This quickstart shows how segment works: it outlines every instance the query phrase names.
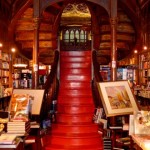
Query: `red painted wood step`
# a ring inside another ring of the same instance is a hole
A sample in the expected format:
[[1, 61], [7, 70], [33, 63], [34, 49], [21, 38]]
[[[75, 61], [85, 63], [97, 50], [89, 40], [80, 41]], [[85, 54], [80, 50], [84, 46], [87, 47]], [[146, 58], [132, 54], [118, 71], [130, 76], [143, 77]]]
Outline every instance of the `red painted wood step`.
[[92, 123], [89, 123], [85, 125], [78, 125], [74, 124], [76, 125], [62, 124], [58, 124], [52, 125], [52, 134], [54, 133], [59, 134], [61, 134], [59, 135], [68, 133], [77, 134], [84, 134], [97, 133], [98, 129], [98, 126], [97, 125]]
[[94, 105], [67, 105], [59, 104], [57, 107], [57, 111], [60, 113], [75, 114], [80, 114], [89, 113], [93, 113], [94, 115], [94, 108], [95, 110]]
[[85, 82], [75, 81], [63, 81], [65, 82], [61, 82], [60, 89], [71, 89], [69, 90], [74, 89], [79, 89], [79, 90], [83, 89], [87, 89], [89, 92], [91, 89], [91, 83], [90, 82], [86, 82], [85, 80]]
[[86, 97], [91, 96], [92, 96], [92, 92], [91, 91], [87, 91], [87, 89], [77, 90], [79, 89], [74, 90], [70, 89], [72, 90], [67, 89], [69, 90], [64, 89], [60, 89], [59, 92], [59, 96], [64, 96], [62, 95], [68, 96], [66, 95], [72, 96], [76, 96], [74, 97], [80, 96], [78, 97], [83, 96], [88, 96]]
[[67, 75], [71, 74], [74, 75], [72, 74], [79, 75], [79, 74], [82, 75], [91, 75], [91, 70], [88, 68], [79, 68], [75, 69], [77, 68], [73, 68], [67, 69], [69, 68], [64, 68], [62, 69], [61, 67], [61, 71], [64, 71], [62, 72], [64, 73], [61, 72], [61, 75]]
[[61, 69], [59, 70], [66, 68], [79, 68], [79, 69], [83, 68], [87, 68], [91, 70], [91, 64], [86, 62], [82, 63], [74, 62], [70, 63], [61, 63], [60, 66]]
[[70, 74], [66, 75], [60, 75], [60, 82], [64, 82], [62, 81], [67, 82], [72, 82], [70, 81], [75, 82], [89, 82], [91, 79], [91, 75], [85, 75], [87, 74], [83, 75], [77, 74], [78, 75], [73, 74]]
[[92, 136], [90, 135], [91, 136], [80, 137], [76, 137], [68, 135], [69, 136], [54, 136], [52, 135], [49, 141], [50, 144], [54, 145], [58, 145], [62, 146], [60, 145], [64, 146], [64, 145], [69, 147], [76, 146], [88, 146], [92, 147], [92, 145], [100, 145], [98, 146], [102, 145], [102, 143], [100, 139], [101, 139], [101, 136], [98, 134], [96, 134]]
[[66, 80], [69, 81], [83, 81], [81, 82], [86, 81], [87, 81], [91, 80], [91, 76], [83, 75], [68, 75], [66, 76], [60, 76], [60, 80], [63, 81], [61, 80], [66, 81]]
[[57, 113], [56, 119], [58, 123], [62, 123], [73, 124], [82, 124], [91, 123], [93, 118], [93, 113], [87, 113], [78, 115], [74, 114], [75, 115], [69, 114], [67, 114]]
[[88, 56], [91, 56], [91, 51], [61, 51], [60, 53], [60, 57], [69, 56], [86, 56], [84, 57]]
[[[88, 68], [83, 68], [85, 69], [81, 68], [77, 68], [79, 69], [73, 68], [69, 68], [71, 69], [65, 68], [63, 68], [63, 71], [62, 69], [60, 75], [61, 77], [67, 75], [65, 76], [72, 75], [82, 75], [91, 76], [91, 70]], [[63, 73], [62, 74], [62, 72], [63, 72]]]
[[87, 57], [80, 56], [76, 57], [78, 56], [71, 56], [73, 57], [68, 56], [65, 56], [61, 57], [61, 62], [90, 62], [91, 61], [91, 57], [85, 56]]
[[56, 145], [52, 145], [52, 147], [45, 147], [45, 150], [103, 150], [103, 148], [99, 145], [94, 145], [90, 147], [88, 146], [67, 146], [63, 145], [65, 146]]
[[83, 97], [79, 96], [81, 97], [71, 96], [58, 96], [58, 102], [56, 103], [61, 104], [73, 104], [71, 105], [78, 104], [88, 104], [86, 103], [90, 104], [94, 104], [92, 97], [93, 96], [89, 97], [90, 96], [86, 97], [85, 96]]

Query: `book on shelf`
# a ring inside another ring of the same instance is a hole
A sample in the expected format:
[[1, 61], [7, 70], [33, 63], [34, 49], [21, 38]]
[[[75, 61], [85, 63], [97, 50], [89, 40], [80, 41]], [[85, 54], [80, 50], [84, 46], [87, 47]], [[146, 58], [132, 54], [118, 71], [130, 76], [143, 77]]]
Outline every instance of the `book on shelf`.
[[109, 126], [110, 129], [123, 129], [123, 127], [121, 126]]
[[107, 119], [102, 119], [102, 117], [99, 121], [102, 125], [103, 123], [103, 129], [107, 129]]
[[27, 122], [16, 122], [12, 121], [14, 122], [8, 122], [7, 128], [7, 132], [10, 133], [22, 133], [23, 134], [31, 132], [30, 131], [30, 122], [29, 121]]
[[7, 130], [15, 130], [13, 129], [18, 130], [26, 130], [31, 127], [30, 126], [30, 125], [26, 126], [7, 126]]
[[5, 132], [7, 131], [7, 123], [9, 120], [9, 113], [5, 111], [0, 111], [0, 132], [6, 131]]
[[99, 123], [101, 118], [102, 118], [103, 112], [103, 108], [96, 108], [96, 111], [94, 117], [94, 121], [95, 123]]
[[26, 126], [30, 125], [30, 121], [10, 121], [9, 120], [8, 125], [15, 126]]
[[14, 134], [8, 134], [10, 135], [6, 134], [1, 134], [0, 139], [0, 144], [13, 144], [17, 136]]
[[25, 144], [35, 143], [36, 139], [35, 136], [27, 136], [27, 138], [25, 140]]
[[7, 126], [7, 131], [15, 131], [13, 130], [18, 131], [26, 131], [30, 130], [30, 125], [26, 126]]
[[134, 127], [135, 129], [134, 122], [134, 115], [130, 115], [129, 118], [129, 135], [135, 134], [134, 133]]
[[123, 138], [118, 138], [117, 137], [116, 142], [121, 143], [127, 145], [129, 145], [131, 140], [130, 137], [121, 137]]
[[34, 122], [30, 122], [30, 127], [33, 128], [40, 128], [40, 124], [35, 121]]
[[104, 137], [103, 140], [103, 144], [104, 150], [111, 150], [112, 148], [112, 142], [110, 138], [106, 137]]
[[11, 131], [7, 131], [8, 134], [22, 134], [23, 135], [29, 133], [29, 131], [20, 131], [22, 130], [18, 131], [13, 130]]

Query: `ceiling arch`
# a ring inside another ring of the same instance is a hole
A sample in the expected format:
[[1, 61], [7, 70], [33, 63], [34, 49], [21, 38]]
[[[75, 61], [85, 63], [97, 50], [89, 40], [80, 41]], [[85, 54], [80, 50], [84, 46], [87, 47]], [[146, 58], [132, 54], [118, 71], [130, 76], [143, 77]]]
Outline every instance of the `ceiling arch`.
[[[81, 0], [83, 1], [79, 0], [72, 0], [72, 2], [77, 2], [75, 1], [82, 2], [88, 1], [96, 4], [101, 6], [105, 8], [108, 13], [110, 14], [110, 1], [112, 0]], [[45, 8], [49, 6], [50, 5], [54, 4], [55, 3], [62, 2], [65, 0], [42, 0], [42, 3], [41, 12], [45, 10]], [[67, 3], [71, 2], [69, 1], [69, 0], [65, 2]]]
[[[58, 36], [61, 17], [62, 12], [70, 1], [70, 0], [65, 1], [61, 0], [43, 0], [44, 6], [48, 6], [42, 11], [40, 30], [40, 38], [39, 42], [40, 48], [40, 57], [38, 57], [42, 60], [47, 60], [43, 57], [49, 56], [53, 56], [53, 50], [57, 48], [57, 38]], [[101, 62], [103, 58], [109, 59], [110, 57], [110, 51], [109, 53], [110, 47], [110, 15], [109, 11], [106, 10], [109, 9], [109, 5], [111, 0], [84, 0], [80, 1], [78, 0], [74, 0], [70, 2], [79, 2], [84, 3], [88, 6], [90, 13], [92, 16], [91, 20], [92, 24], [91, 28], [94, 36], [94, 43], [95, 49], [98, 49], [98, 54], [99, 62]], [[26, 55], [28, 55], [32, 53], [33, 47], [33, 43], [32, 45], [33, 39], [33, 21], [32, 23], [33, 17], [33, 1], [29, 0], [18, 12], [14, 17], [11, 22], [10, 28], [13, 32], [9, 32], [11, 37], [11, 39], [15, 38], [15, 42], [22, 46], [21, 47], [21, 51]], [[126, 22], [125, 26], [122, 23], [126, 20], [122, 20], [119, 25], [119, 29], [118, 30], [120, 35], [118, 37], [119, 41], [118, 42], [119, 52], [120, 50], [119, 55], [125, 51], [125, 49], [128, 53], [132, 47], [133, 46], [130, 46], [132, 41], [134, 41], [134, 33], [131, 33], [129, 29], [128, 29], [132, 23]], [[120, 32], [122, 28], [123, 25], [125, 28], [124, 28], [127, 32], [128, 36], [122, 35], [125, 33], [121, 32]], [[50, 57], [46, 59], [51, 61], [45, 63], [47, 63], [52, 62]], [[131, 39], [131, 43], [127, 43], [130, 41], [126, 39]], [[122, 19], [124, 16], [124, 14], [121, 14]], [[121, 2], [123, 0], [119, 0], [120, 4]], [[32, 18], [28, 18], [27, 15], [31, 17]], [[129, 38], [126, 37], [131, 37]]]

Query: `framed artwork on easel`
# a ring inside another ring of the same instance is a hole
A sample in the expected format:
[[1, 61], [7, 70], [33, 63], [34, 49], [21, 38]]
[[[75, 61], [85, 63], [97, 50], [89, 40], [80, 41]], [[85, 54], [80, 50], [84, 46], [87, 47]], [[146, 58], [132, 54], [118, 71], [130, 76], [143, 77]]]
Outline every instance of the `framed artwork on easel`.
[[111, 82], [99, 82], [98, 85], [99, 91], [101, 98], [104, 109], [107, 117], [112, 116], [120, 115], [133, 114], [133, 112], [139, 110], [139, 108], [136, 101], [134, 96], [129, 85], [128, 81], [113, 81]]

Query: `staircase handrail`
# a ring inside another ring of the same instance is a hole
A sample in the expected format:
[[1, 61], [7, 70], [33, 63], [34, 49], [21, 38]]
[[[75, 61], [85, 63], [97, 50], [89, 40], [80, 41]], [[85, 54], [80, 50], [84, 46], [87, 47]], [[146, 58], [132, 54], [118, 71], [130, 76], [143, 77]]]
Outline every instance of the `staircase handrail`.
[[54, 78], [57, 74], [58, 63], [59, 59], [59, 51], [57, 50], [55, 51], [54, 62], [51, 67], [51, 71], [49, 75], [48, 74], [47, 79], [44, 85], [44, 89], [47, 90], [51, 87], [50, 86], [53, 82]]
[[92, 55], [93, 65], [94, 77], [96, 80], [96, 82], [102, 82], [103, 80], [102, 76], [100, 74], [100, 70], [99, 72], [100, 68], [99, 70], [100, 66], [99, 63], [98, 63], [96, 54], [96, 50], [93, 50]]
[[42, 116], [41, 120], [45, 120], [43, 119], [47, 118], [48, 114], [50, 110], [50, 107], [52, 103], [52, 101], [57, 99], [58, 91], [59, 83], [57, 75], [58, 66], [59, 58], [59, 52], [60, 51], [56, 50], [55, 51], [54, 61], [51, 67], [51, 71], [47, 78], [47, 79], [43, 87], [45, 90], [44, 96], [44, 100], [42, 106], [41, 118]]
[[99, 72], [100, 67], [99, 63], [98, 63], [96, 54], [96, 50], [93, 50], [92, 52], [92, 56], [93, 70], [93, 74], [94, 74], [92, 82], [92, 89], [93, 95], [95, 106], [96, 107], [102, 106], [102, 102], [100, 97], [99, 90], [97, 84], [99, 82], [103, 82], [103, 79], [101, 75], [100, 74], [100, 70]]

